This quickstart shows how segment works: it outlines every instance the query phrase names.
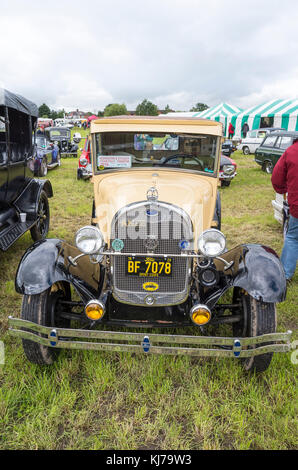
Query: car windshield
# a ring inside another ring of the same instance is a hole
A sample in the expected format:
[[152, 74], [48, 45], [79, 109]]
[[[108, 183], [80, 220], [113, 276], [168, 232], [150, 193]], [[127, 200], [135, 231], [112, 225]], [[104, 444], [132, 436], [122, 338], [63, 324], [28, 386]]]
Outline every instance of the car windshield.
[[219, 144], [219, 137], [207, 135], [189, 134], [169, 134], [161, 133], [139, 134], [128, 132], [124, 133], [118, 132], [110, 132], [108, 133], [98, 133], [95, 135], [96, 145], [96, 166], [98, 171], [109, 170], [115, 168], [165, 167], [166, 168], [176, 168], [203, 172], [210, 175], [215, 175], [217, 166], [216, 163], [217, 149]]
[[50, 133], [51, 138], [58, 137], [56, 136], [63, 137], [70, 137], [70, 133], [69, 129], [53, 129], [55, 130], [51, 130]]

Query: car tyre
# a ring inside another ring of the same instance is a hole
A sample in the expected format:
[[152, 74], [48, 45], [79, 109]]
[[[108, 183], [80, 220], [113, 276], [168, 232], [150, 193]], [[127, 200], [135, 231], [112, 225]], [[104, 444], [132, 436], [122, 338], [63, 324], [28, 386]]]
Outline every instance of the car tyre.
[[[274, 303], [263, 302], [254, 298], [246, 292], [242, 290], [238, 290], [238, 299], [242, 305], [242, 310], [243, 314], [241, 322], [233, 324], [233, 335], [237, 337], [238, 336], [251, 337], [276, 332], [276, 307]], [[273, 356], [272, 352], [241, 359], [244, 370], [251, 372], [264, 372], [269, 366]], [[258, 345], [260, 346], [268, 343], [263, 343]]]
[[272, 162], [268, 161], [266, 161], [263, 166], [263, 170], [268, 174], [272, 174], [273, 169], [273, 165]]
[[243, 154], [245, 155], [249, 155], [250, 153], [249, 147], [248, 146], [244, 146], [243, 149]]
[[[59, 301], [61, 299], [70, 300], [70, 290], [68, 285], [61, 285], [58, 289], [53, 292], [52, 287], [36, 295], [24, 295], [22, 303], [21, 314], [21, 319], [37, 323], [38, 325], [68, 328], [70, 325], [70, 320], [60, 318], [59, 314], [60, 310]], [[50, 365], [57, 360], [60, 350], [53, 347], [49, 347], [27, 339], [22, 339], [23, 349], [27, 358], [31, 363], [43, 365]], [[40, 333], [40, 336], [46, 337], [47, 336]], [[23, 330], [31, 332], [28, 328]]]
[[35, 241], [46, 238], [49, 230], [50, 216], [50, 212], [48, 200], [46, 192], [43, 189], [40, 194], [38, 205], [37, 215], [38, 219], [36, 223], [30, 230], [32, 239]]
[[228, 181], [224, 180], [222, 181], [221, 182], [221, 186], [226, 187], [230, 186], [231, 181]]

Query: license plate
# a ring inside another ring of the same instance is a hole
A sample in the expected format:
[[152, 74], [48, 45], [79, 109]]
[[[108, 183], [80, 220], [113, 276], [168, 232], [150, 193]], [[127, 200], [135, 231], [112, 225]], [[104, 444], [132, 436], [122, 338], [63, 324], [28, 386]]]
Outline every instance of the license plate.
[[126, 267], [126, 274], [141, 277], [168, 277], [172, 275], [172, 258], [150, 257], [128, 257]]

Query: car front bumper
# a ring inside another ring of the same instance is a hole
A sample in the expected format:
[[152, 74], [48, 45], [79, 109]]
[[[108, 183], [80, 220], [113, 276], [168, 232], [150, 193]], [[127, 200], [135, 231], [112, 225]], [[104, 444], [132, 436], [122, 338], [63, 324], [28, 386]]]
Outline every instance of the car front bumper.
[[55, 328], [43, 326], [21, 319], [9, 317], [9, 334], [36, 342], [48, 347], [69, 349], [119, 351], [141, 353], [197, 356], [214, 357], [231, 357], [242, 358], [255, 356], [270, 352], [289, 352], [291, 348], [290, 340], [292, 332], [264, 334], [264, 335], [246, 338], [220, 337], [211, 337], [191, 335], [180, 335], [158, 334], [94, 330]]

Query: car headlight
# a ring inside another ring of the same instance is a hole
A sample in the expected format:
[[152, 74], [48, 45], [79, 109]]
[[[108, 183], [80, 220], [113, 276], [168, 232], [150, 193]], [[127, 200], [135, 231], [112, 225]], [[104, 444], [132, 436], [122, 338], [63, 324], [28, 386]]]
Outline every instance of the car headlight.
[[231, 175], [234, 173], [235, 169], [234, 170], [234, 165], [223, 165], [223, 170], [224, 174]]
[[226, 247], [226, 239], [224, 235], [219, 230], [213, 229], [208, 229], [201, 234], [198, 239], [198, 250], [205, 256], [210, 257], [214, 257], [218, 256], [224, 252]]
[[78, 249], [82, 252], [86, 254], [97, 254], [104, 244], [103, 236], [101, 232], [97, 227], [93, 226], [86, 226], [78, 230], [75, 237], [75, 243]]

